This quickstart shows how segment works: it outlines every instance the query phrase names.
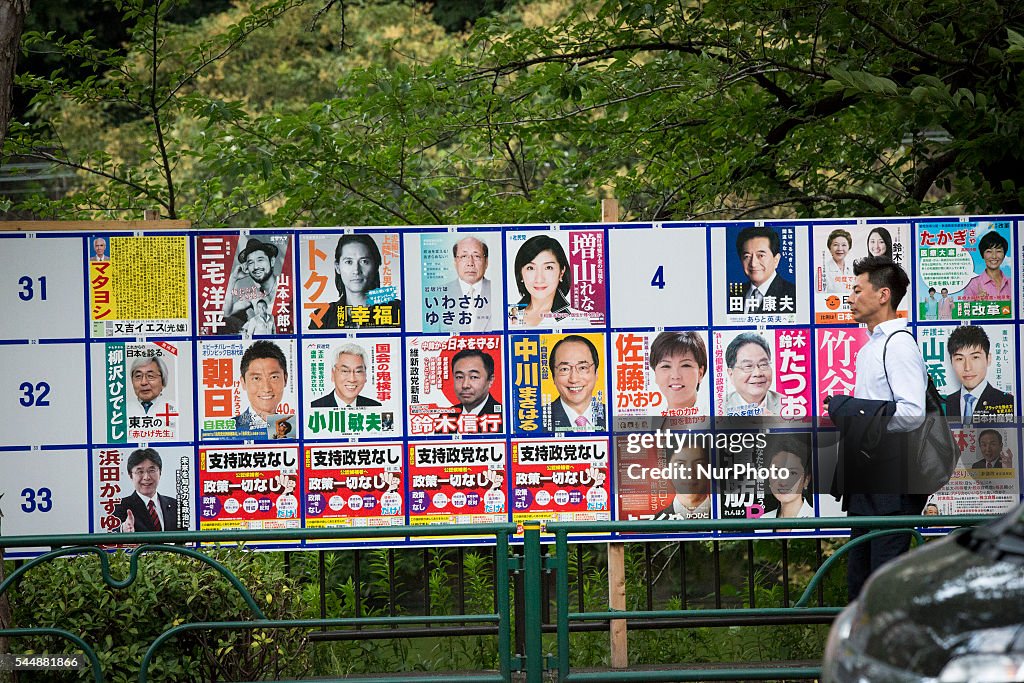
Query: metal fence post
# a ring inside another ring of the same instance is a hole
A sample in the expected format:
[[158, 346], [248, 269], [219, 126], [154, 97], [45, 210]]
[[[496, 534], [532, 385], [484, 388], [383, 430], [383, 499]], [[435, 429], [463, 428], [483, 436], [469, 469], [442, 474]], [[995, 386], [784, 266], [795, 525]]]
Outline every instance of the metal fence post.
[[543, 678], [544, 660], [542, 653], [542, 611], [541, 607], [542, 593], [541, 581], [542, 577], [541, 571], [542, 565], [540, 537], [540, 523], [536, 521], [524, 522], [524, 588], [525, 598], [524, 603], [526, 679], [526, 683], [541, 683]]

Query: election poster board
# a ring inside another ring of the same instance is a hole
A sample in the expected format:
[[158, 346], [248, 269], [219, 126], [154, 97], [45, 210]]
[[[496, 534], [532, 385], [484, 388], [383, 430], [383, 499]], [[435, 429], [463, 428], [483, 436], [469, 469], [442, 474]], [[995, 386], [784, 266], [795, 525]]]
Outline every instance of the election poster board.
[[448, 443], [438, 442], [410, 444], [408, 448], [408, 475], [410, 496], [409, 521], [410, 525], [467, 524], [506, 522], [508, 493], [505, 442], [474, 439]]
[[[811, 447], [804, 501], [818, 517], [844, 514], [831, 491], [838, 433], [827, 417], [826, 398], [857, 391], [857, 360], [871, 336], [854, 318], [852, 265], [866, 256], [888, 256], [908, 274], [910, 285], [896, 312], [917, 340], [926, 368], [942, 396], [964, 455], [950, 486], [931, 497], [942, 512], [999, 511], [1020, 498], [1022, 320], [1018, 305], [1024, 254], [1018, 215], [599, 224], [366, 227], [346, 226], [200, 230], [120, 230], [108, 222], [92, 230], [3, 232], [0, 290], [7, 304], [0, 326], [0, 505], [6, 533], [111, 533], [113, 509], [136, 488], [126, 462], [134, 452], [151, 448], [162, 457], [157, 495], [176, 501], [175, 524], [188, 529], [311, 528], [568, 519], [724, 519], [768, 515], [774, 504], [771, 477], [755, 477], [735, 491], [716, 472], [729, 465], [771, 466], [769, 447], [730, 449], [713, 442], [704, 452], [637, 441], [646, 434], [809, 434]], [[710, 468], [706, 482], [675, 475], [700, 462]], [[480, 543], [466, 536], [436, 539], [437, 543]], [[591, 461], [578, 444], [598, 446]], [[400, 545], [404, 540], [380, 539], [365, 544]]]
[[297, 448], [292, 446], [212, 447], [199, 449], [199, 530], [230, 530], [294, 529], [300, 527], [299, 488], [300, 457]]
[[403, 449], [401, 443], [361, 443], [314, 446], [305, 448], [304, 504], [306, 528], [376, 527], [405, 524]]
[[1015, 283], [1020, 273], [1014, 269], [1013, 220], [991, 221], [922, 221], [917, 224], [916, 236], [919, 320], [1004, 320], [1013, 318]]
[[536, 521], [606, 521], [611, 519], [608, 444], [607, 439], [572, 439], [551, 440], [513, 439], [511, 458], [512, 520], [518, 524]]
[[[909, 259], [908, 244], [910, 224], [880, 224], [852, 223], [815, 225], [813, 229], [816, 247], [814, 253], [814, 283], [815, 323], [820, 324], [856, 324], [850, 309], [850, 298], [856, 279], [853, 269], [854, 263], [859, 259], [869, 256], [889, 257], [906, 271]], [[897, 306], [897, 315], [902, 318], [908, 318], [909, 293]]]

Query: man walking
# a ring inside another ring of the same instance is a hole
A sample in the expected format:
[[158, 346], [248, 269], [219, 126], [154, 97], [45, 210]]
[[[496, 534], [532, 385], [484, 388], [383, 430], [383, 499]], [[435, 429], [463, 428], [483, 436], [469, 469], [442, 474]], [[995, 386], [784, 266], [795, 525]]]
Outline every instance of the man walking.
[[[906, 328], [906, 321], [897, 317], [896, 308], [908, 289], [909, 279], [905, 272], [888, 258], [872, 256], [857, 261], [854, 266], [856, 281], [850, 300], [851, 313], [856, 321], [867, 326], [870, 338], [857, 356], [854, 400], [836, 396], [829, 404], [829, 411], [838, 424], [855, 425], [845, 429], [840, 426], [843, 441], [833, 489], [843, 497], [843, 507], [850, 516], [920, 514], [928, 497], [906, 493], [907, 432], [919, 427], [925, 414], [927, 376], [923, 358], [912, 335], [902, 333]], [[871, 572], [909, 548], [910, 535], [895, 534], [880, 537], [851, 549], [848, 558], [848, 591], [850, 600], [856, 598]], [[841, 420], [852, 413], [887, 416], [882, 422], [885, 433], [867, 452], [854, 441], [864, 436], [855, 430], [864, 421]], [[853, 529], [851, 540], [868, 533], [870, 529]]]

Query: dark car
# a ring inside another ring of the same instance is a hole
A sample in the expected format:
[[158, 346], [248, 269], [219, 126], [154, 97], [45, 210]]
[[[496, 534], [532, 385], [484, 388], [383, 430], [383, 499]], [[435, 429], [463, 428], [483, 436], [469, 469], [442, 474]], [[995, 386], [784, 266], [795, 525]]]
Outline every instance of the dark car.
[[865, 587], [859, 599], [850, 604], [835, 621], [826, 646], [822, 681], [837, 683], [887, 682], [987, 683], [1024, 681], [1024, 504], [989, 524], [955, 533], [911, 552], [879, 571]]

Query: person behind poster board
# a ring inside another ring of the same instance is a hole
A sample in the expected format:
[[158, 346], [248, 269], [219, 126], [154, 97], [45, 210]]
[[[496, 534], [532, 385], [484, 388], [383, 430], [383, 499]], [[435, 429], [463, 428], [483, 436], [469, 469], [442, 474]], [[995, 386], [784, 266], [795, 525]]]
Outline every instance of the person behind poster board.
[[137, 357], [132, 363], [129, 370], [135, 400], [126, 400], [127, 416], [131, 418], [154, 417], [161, 415], [169, 416], [174, 414], [174, 409], [162, 395], [167, 386], [168, 380], [168, 369], [163, 359], [158, 356]]
[[826, 245], [831, 257], [824, 261], [824, 277], [825, 291], [833, 293], [846, 293], [851, 289], [854, 278], [852, 264], [847, 258], [852, 244], [852, 235], [845, 229], [835, 229], [828, 236]]
[[353, 342], [345, 342], [334, 349], [331, 375], [335, 390], [311, 402], [311, 408], [345, 408], [382, 406], [380, 402], [360, 394], [367, 382], [367, 355], [364, 348]]
[[929, 287], [927, 297], [921, 302], [922, 316], [922, 320], [937, 320], [939, 316], [939, 300], [936, 294], [936, 289], [933, 287]]
[[991, 421], [996, 416], [1002, 416], [1008, 419], [1013, 413], [1014, 395], [999, 390], [988, 382], [987, 373], [992, 361], [989, 337], [982, 326], [958, 326], [950, 335], [947, 344], [947, 350], [955, 373], [961, 384], [961, 388], [945, 397], [945, 410], [948, 417], [968, 423], [981, 416]]
[[282, 416], [274, 423], [272, 428], [268, 427], [268, 429], [272, 429], [271, 439], [276, 440], [285, 439], [289, 438], [289, 434], [293, 431], [293, 427], [291, 423], [292, 416]]
[[444, 295], [456, 301], [456, 320], [451, 329], [461, 331], [481, 332], [490, 329], [491, 309], [491, 280], [485, 276], [488, 265], [488, 247], [486, 243], [472, 236], [468, 236], [456, 242], [453, 248], [453, 257], [457, 278], [445, 284]]
[[760, 334], [745, 332], [736, 336], [726, 348], [725, 357], [727, 373], [735, 390], [726, 397], [725, 411], [727, 415], [755, 415], [759, 416], [778, 415], [781, 409], [781, 394], [771, 389], [773, 377], [771, 354], [767, 341]]
[[273, 317], [268, 311], [268, 307], [267, 302], [263, 299], [258, 299], [253, 302], [252, 308], [254, 309], [252, 316], [243, 326], [241, 332], [244, 337], [251, 337], [255, 335], [270, 335], [275, 333], [275, 326]]
[[255, 237], [248, 237], [237, 256], [238, 266], [232, 270], [228, 284], [223, 309], [225, 333], [230, 334], [240, 333], [251, 316], [255, 315], [254, 303], [258, 300], [263, 300], [268, 307], [272, 306], [276, 292], [279, 273], [275, 271], [275, 262], [279, 253], [278, 247], [270, 242], [264, 242]]
[[177, 516], [177, 499], [162, 495], [157, 492], [162, 472], [162, 460], [158, 452], [150, 447], [134, 450], [129, 456], [125, 467], [131, 478], [134, 492], [120, 501], [114, 508], [113, 515], [122, 522], [115, 531], [123, 533], [161, 531], [180, 531]]
[[567, 335], [557, 342], [551, 350], [549, 357], [549, 368], [560, 397], [547, 406], [551, 419], [553, 429], [557, 431], [592, 431], [605, 429], [604, 406], [593, 396], [600, 367], [597, 349], [589, 339], [580, 335]]
[[1011, 299], [1011, 286], [1010, 279], [1006, 277], [1001, 268], [1009, 247], [1007, 240], [1001, 235], [994, 231], [989, 231], [981, 238], [978, 244], [978, 252], [982, 257], [985, 264], [984, 271], [970, 280], [959, 298], [963, 301], [982, 301], [986, 300], [1007, 301]]
[[691, 331], [682, 332], [660, 332], [650, 346], [649, 364], [654, 374], [656, 383], [664, 399], [664, 410], [671, 414], [677, 411], [685, 411], [696, 406], [698, 390], [707, 370], [707, 352], [705, 343], [698, 333]]
[[893, 252], [892, 248], [893, 242], [891, 235], [887, 229], [883, 227], [876, 227], [868, 234], [867, 243], [867, 249], [869, 256], [877, 256], [892, 259]]
[[814, 510], [809, 501], [812, 476], [808, 440], [792, 435], [771, 438], [765, 453], [770, 467], [774, 466], [776, 471], [787, 470], [789, 477], [769, 479], [768, 495], [764, 506], [769, 509], [761, 518], [809, 518], [814, 516]]
[[[310, 322], [309, 329], [331, 329], [391, 326], [398, 327], [400, 320], [395, 314], [401, 310], [401, 302], [398, 298], [383, 302], [371, 302], [371, 293], [380, 288], [380, 271], [383, 261], [379, 247], [371, 235], [364, 234], [347, 234], [341, 236], [337, 243], [334, 256], [335, 272], [335, 285], [340, 297], [331, 303], [322, 320], [322, 327], [318, 328], [314, 321]], [[347, 313], [347, 308], [364, 307], [370, 311], [366, 323], [356, 322]], [[378, 324], [379, 313], [386, 311], [391, 322], [387, 324]]]
[[93, 262], [104, 262], [108, 261], [108, 256], [106, 255], [107, 247], [106, 239], [102, 237], [97, 237], [93, 239], [92, 245], [94, 254], [89, 260]]
[[462, 349], [452, 357], [451, 366], [454, 392], [461, 402], [453, 406], [458, 412], [476, 415], [501, 413], [501, 405], [490, 393], [494, 380], [494, 358], [480, 349]]
[[518, 290], [522, 298], [518, 303], [510, 307], [510, 325], [536, 327], [542, 324], [556, 322], [563, 325], [568, 318], [584, 318], [583, 314], [570, 307], [568, 299], [572, 284], [572, 275], [561, 242], [547, 235], [536, 235], [523, 243], [516, 255], [514, 266], [514, 274]]
[[[898, 332], [906, 329], [907, 321], [898, 317], [897, 307], [909, 288], [909, 276], [889, 258], [872, 256], [858, 260], [854, 267], [857, 280], [850, 298], [850, 307], [854, 320], [867, 326], [869, 338], [856, 357], [854, 397], [836, 395], [827, 399], [828, 413], [841, 432], [840, 456], [830, 490], [850, 516], [899, 515], [918, 515], [927, 501], [928, 496], [905, 493], [906, 469], [905, 454], [910, 453], [905, 434], [918, 428], [925, 414], [927, 374], [921, 351], [912, 335]], [[904, 535], [879, 536], [850, 548], [847, 577], [849, 601], [855, 599], [869, 576], [882, 565], [908, 550], [911, 537]], [[882, 435], [865, 427], [863, 420], [854, 422], [851, 418], [858, 415], [879, 415], [883, 410], [891, 416], [882, 428]], [[872, 530], [861, 528], [851, 530], [851, 538], [858, 538]]]
[[241, 384], [248, 397], [249, 407], [242, 413], [234, 418], [237, 431], [258, 431], [266, 433], [272, 416], [276, 414], [284, 393], [288, 376], [286, 359], [282, 350], [271, 340], [257, 340], [250, 345], [242, 355], [240, 368]]
[[702, 446], [684, 445], [670, 454], [667, 465], [673, 469], [672, 485], [675, 492], [670, 503], [653, 517], [656, 520], [710, 519], [711, 515], [710, 481], [702, 475], [701, 468], [708, 469], [710, 462], [707, 452]]
[[744, 313], [790, 313], [795, 311], [796, 291], [794, 284], [785, 279], [776, 271], [781, 259], [779, 235], [772, 229], [767, 227], [747, 227], [740, 232], [736, 241], [736, 249], [745, 274], [749, 280], [744, 297]]
[[984, 429], [978, 436], [979, 449], [983, 457], [971, 464], [971, 469], [1007, 469], [1012, 467], [1012, 455], [1009, 449], [1003, 449], [1003, 435], [996, 429]]
[[940, 297], [937, 304], [937, 320], [952, 320], [952, 311], [954, 303], [953, 298], [949, 296], [948, 288], [944, 287], [940, 290]]

